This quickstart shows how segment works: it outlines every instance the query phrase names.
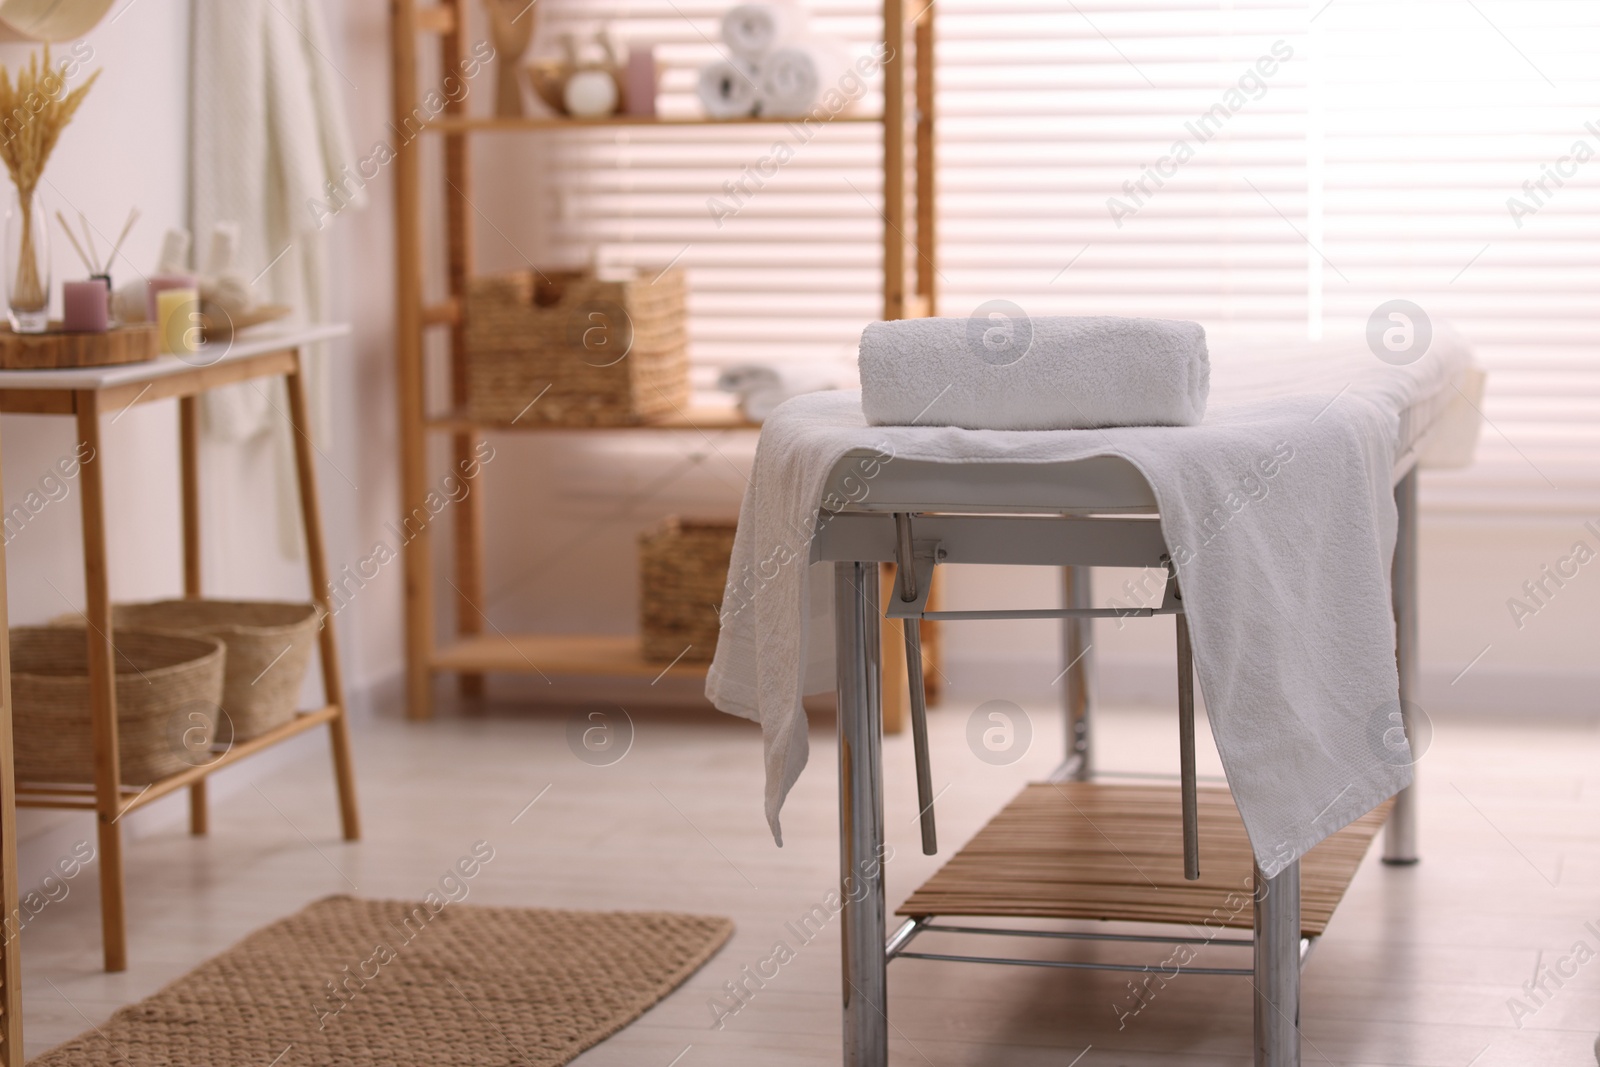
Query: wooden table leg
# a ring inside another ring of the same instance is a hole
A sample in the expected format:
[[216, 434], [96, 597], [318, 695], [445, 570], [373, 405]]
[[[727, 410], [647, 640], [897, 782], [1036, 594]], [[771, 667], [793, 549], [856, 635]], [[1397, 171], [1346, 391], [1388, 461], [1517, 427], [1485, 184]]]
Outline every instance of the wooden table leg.
[[91, 702], [91, 731], [93, 747], [105, 970], [115, 972], [126, 970], [126, 938], [121, 829], [118, 823], [121, 787], [111, 610], [107, 564], [99, 399], [97, 392], [90, 390], [75, 393], [79, 447], [84, 456], [79, 471], [86, 594], [86, 631]]
[[347, 719], [347, 708], [343, 691], [332, 610], [312, 447], [309, 436], [310, 428], [302, 369], [303, 353], [296, 351], [295, 372], [286, 376], [296, 468], [313, 599], [322, 615], [318, 638], [325, 703], [338, 709], [336, 715], [329, 723], [331, 746], [339, 797], [343, 834], [346, 840], [359, 840], [360, 826]]
[[0, 1067], [24, 1067], [21, 1007], [20, 962], [20, 921], [16, 842], [15, 783], [11, 721], [12, 717], [6, 581], [4, 545], [0, 540], [0, 930], [4, 933], [0, 947]]
[[[184, 586], [185, 598], [200, 599], [202, 586], [201, 523], [199, 503], [199, 466], [200, 434], [197, 396], [186, 396], [179, 399], [179, 430]], [[208, 813], [206, 779], [201, 779], [190, 786], [190, 829], [192, 835], [203, 836], [208, 832]]]

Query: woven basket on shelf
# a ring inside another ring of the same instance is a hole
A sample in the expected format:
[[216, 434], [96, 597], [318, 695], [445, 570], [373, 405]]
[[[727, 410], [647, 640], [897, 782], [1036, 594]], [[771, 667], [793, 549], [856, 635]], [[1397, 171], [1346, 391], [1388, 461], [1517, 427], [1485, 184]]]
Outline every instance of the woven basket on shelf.
[[309, 603], [205, 600], [201, 599], [114, 605], [113, 622], [117, 633], [123, 627], [200, 634], [223, 641], [227, 651], [221, 706], [228, 716], [222, 732], [237, 741], [252, 739], [292, 720], [297, 712], [298, 697], [317, 632], [317, 609]]
[[[147, 784], [207, 761], [222, 692], [225, 653], [221, 642], [204, 636], [130, 629], [114, 633], [114, 664], [121, 779], [124, 784]], [[21, 781], [86, 783], [94, 779], [86, 630], [67, 626], [11, 629], [13, 721], [16, 775]]]
[[645, 272], [627, 281], [604, 281], [588, 272], [524, 271], [474, 278], [468, 285], [465, 308], [468, 415], [479, 422], [587, 426], [635, 425], [660, 419], [687, 405], [689, 395], [686, 281], [683, 270], [671, 269], [656, 274]]
[[706, 662], [713, 658], [720, 626], [719, 611], [726, 585], [736, 525], [733, 521], [685, 520], [673, 517], [640, 535], [640, 624], [643, 658], [666, 663], [674, 660]]

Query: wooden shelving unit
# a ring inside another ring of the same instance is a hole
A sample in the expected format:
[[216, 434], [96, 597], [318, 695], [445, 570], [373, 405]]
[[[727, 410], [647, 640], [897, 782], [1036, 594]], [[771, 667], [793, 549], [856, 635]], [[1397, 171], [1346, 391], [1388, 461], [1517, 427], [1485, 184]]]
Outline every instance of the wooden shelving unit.
[[[462, 414], [466, 400], [462, 309], [467, 282], [474, 272], [471, 141], [480, 134], [517, 135], [580, 127], [678, 127], [773, 123], [791, 120], [615, 117], [585, 120], [538, 117], [508, 119], [468, 115], [465, 98], [450, 103], [422, 132], [443, 142], [445, 179], [435, 201], [445, 216], [446, 292], [431, 295], [425, 285], [423, 136], [400, 145], [394, 163], [396, 187], [396, 265], [398, 398], [403, 514], [421, 504], [429, 490], [428, 439], [434, 433], [448, 436], [452, 461], [467, 460], [484, 434], [563, 428], [481, 426]], [[408, 715], [415, 720], [431, 717], [434, 675], [453, 672], [465, 696], [481, 696], [485, 672], [636, 678], [648, 685], [667, 665], [644, 661], [636, 639], [611, 635], [511, 635], [484, 632], [483, 495], [474, 492], [454, 507], [454, 555], [447, 563], [456, 603], [454, 634], [437, 633], [435, 593], [435, 547], [431, 529], [425, 528], [404, 547]], [[878, 123], [883, 127], [883, 317], [891, 320], [933, 314], [936, 303], [934, 248], [934, 188], [933, 3], [922, 0], [883, 0], [884, 40], [891, 50], [883, 68], [883, 114], [833, 118], [829, 122]], [[419, 62], [422, 47], [436, 48], [443, 69], [455, 69], [467, 56], [468, 0], [423, 4], [413, 0], [391, 0], [394, 117], [401, 129], [420, 105]], [[428, 410], [426, 338], [433, 332], [447, 333], [451, 411]], [[641, 429], [720, 431], [746, 425], [735, 412], [716, 409], [684, 413]], [[903, 665], [892, 655], [885, 662], [885, 728], [896, 730], [904, 704]], [[704, 677], [704, 664], [679, 664], [667, 670], [667, 676]], [[914, 61], [914, 78], [907, 78], [908, 36]]]

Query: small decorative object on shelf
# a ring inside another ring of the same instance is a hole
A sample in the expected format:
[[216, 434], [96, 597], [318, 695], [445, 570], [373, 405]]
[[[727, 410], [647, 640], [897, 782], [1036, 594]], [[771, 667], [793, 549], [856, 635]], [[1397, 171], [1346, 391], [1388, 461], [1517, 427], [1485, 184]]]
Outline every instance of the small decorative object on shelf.
[[228, 340], [236, 333], [252, 326], [284, 318], [293, 312], [287, 305], [258, 303], [253, 284], [236, 264], [240, 227], [236, 221], [221, 221], [214, 226], [204, 272], [199, 281], [202, 339], [207, 342]]
[[526, 0], [485, 0], [489, 18], [490, 32], [495, 51], [496, 73], [495, 116], [503, 118], [513, 118], [525, 115], [518, 69], [535, 33], [537, 5]]
[[152, 325], [140, 323], [120, 326], [101, 332], [66, 332], [64, 323], [56, 322], [44, 333], [20, 334], [0, 325], [0, 370], [53, 369], [117, 365], [152, 360], [159, 354], [156, 328]]
[[98, 76], [98, 70], [74, 90], [66, 91], [62, 72], [51, 65], [49, 45], [45, 45], [42, 66], [38, 54], [31, 54], [27, 68], [18, 70], [14, 84], [9, 72], [0, 65], [0, 116], [26, 115], [27, 120], [0, 139], [0, 155], [12, 180], [14, 194], [7, 217], [5, 258], [8, 310], [12, 329], [20, 333], [42, 333], [48, 326], [50, 271], [47, 224], [38, 195], [38, 184], [50, 156], [63, 131]]
[[630, 45], [626, 67], [624, 102], [625, 113], [631, 117], [652, 118], [657, 115], [656, 102], [659, 86], [659, 74], [654, 50], [651, 45]]
[[720, 626], [719, 608], [724, 596], [736, 525], [733, 521], [669, 519], [639, 535], [641, 652], [646, 660], [656, 662], [708, 662], [713, 658]]
[[675, 268], [659, 272], [642, 270], [623, 280], [605, 280], [590, 271], [523, 271], [471, 279], [465, 305], [468, 415], [484, 423], [584, 426], [644, 425], [686, 407], [689, 401], [686, 281], [683, 270]]
[[592, 47], [585, 49], [574, 35], [566, 34], [561, 39], [562, 56], [537, 59], [526, 66], [526, 74], [535, 93], [544, 104], [557, 114], [580, 118], [601, 118], [616, 114], [625, 99], [627, 71], [609, 35], [602, 32], [595, 35]]
[[62, 329], [67, 332], [103, 333], [109, 329], [109, 303], [107, 282], [102, 276], [82, 281], [70, 281], [63, 283], [63, 310]]
[[[66, 217], [58, 210], [56, 217], [88, 272], [90, 281], [99, 283], [103, 291], [105, 311], [97, 318], [86, 303], [88, 290], [79, 288], [86, 283], [64, 282], [64, 328], [69, 331], [84, 330], [98, 333], [118, 323], [113, 301], [114, 290], [110, 269], [139, 216], [136, 206], [131, 211], [122, 231], [103, 262], [98, 261], [98, 251], [95, 245], [92, 227], [80, 211], [79, 217], [83, 229], [84, 243], [80, 245]], [[105, 320], [97, 328], [91, 324], [100, 320]], [[78, 297], [72, 295], [76, 290]]]
[[46, 218], [38, 191], [31, 191], [25, 199], [14, 189], [8, 201], [5, 231], [5, 262], [9, 322], [13, 330], [20, 333], [42, 333], [48, 324], [51, 265]]
[[[196, 353], [202, 338], [199, 292], [191, 280], [189, 287], [169, 286], [156, 291], [157, 310], [155, 320], [162, 354], [185, 356]], [[152, 278], [152, 288], [158, 281]]]

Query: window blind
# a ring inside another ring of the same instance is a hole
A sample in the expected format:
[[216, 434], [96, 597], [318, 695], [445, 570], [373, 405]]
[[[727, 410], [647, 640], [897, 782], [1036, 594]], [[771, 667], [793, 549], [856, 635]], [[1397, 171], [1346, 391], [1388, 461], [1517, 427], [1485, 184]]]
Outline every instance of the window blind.
[[[940, 312], [959, 316], [998, 296], [1033, 314], [1120, 314], [1196, 318], [1220, 336], [1312, 336], [1359, 331], [1380, 303], [1403, 297], [1464, 332], [1492, 374], [1477, 467], [1425, 480], [1425, 505], [1436, 512], [1588, 513], [1600, 508], [1600, 358], [1595, 343], [1600, 242], [1600, 105], [1594, 105], [1600, 7], [1554, 0], [1385, 3], [1378, 0], [1195, 2], [1170, 0], [939, 0], [937, 60]], [[782, 126], [567, 130], [488, 147], [517, 176], [499, 198], [522, 206], [505, 240], [542, 261], [687, 266], [692, 277], [691, 335], [699, 387], [730, 362], [799, 359], [836, 362], [847, 374], [861, 325], [881, 313], [880, 128], [834, 122], [803, 142]], [[694, 70], [717, 54], [719, 5], [692, 6], [667, 0], [604, 4], [541, 0], [542, 37], [590, 33], [606, 20], [623, 39], [654, 42], [663, 67], [663, 114], [695, 115]], [[843, 0], [810, 4], [813, 28], [865, 54], [881, 34], [877, 5]], [[726, 186], [782, 143], [790, 156], [734, 213], [716, 217]], [[875, 115], [882, 103], [873, 90], [858, 111]]]

